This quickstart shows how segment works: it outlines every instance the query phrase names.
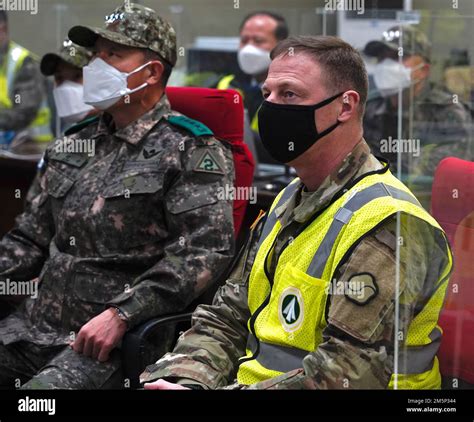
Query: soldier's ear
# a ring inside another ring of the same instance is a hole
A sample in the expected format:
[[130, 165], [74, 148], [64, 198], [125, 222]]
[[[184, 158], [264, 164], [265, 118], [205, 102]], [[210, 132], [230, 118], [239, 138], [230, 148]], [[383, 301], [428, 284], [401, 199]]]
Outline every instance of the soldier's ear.
[[149, 71], [149, 75], [146, 81], [149, 85], [155, 85], [161, 83], [162, 76], [164, 71], [164, 66], [160, 61], [156, 60], [149, 63], [148, 67]]
[[360, 96], [358, 92], [353, 90], [347, 90], [342, 96], [342, 106], [339, 113], [338, 118], [338, 122], [345, 122], [352, 118], [354, 115], [358, 114], [358, 110], [360, 102]]

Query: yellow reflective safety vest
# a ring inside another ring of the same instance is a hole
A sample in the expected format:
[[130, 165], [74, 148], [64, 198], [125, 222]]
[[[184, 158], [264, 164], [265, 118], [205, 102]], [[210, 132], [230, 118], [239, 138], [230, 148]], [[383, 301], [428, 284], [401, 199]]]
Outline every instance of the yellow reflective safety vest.
[[[361, 179], [308, 222], [303, 231], [284, 248], [279, 257], [273, 280], [266, 273], [265, 263], [270, 254], [281, 225], [275, 214], [275, 209], [286, 202], [297, 190], [299, 178], [294, 181], [278, 195], [271, 208], [263, 227], [258, 250], [249, 278], [248, 304], [251, 315], [248, 323], [249, 333], [246, 356], [241, 358], [237, 378], [239, 383], [248, 385], [278, 376], [291, 370], [303, 367], [302, 360], [307, 354], [316, 350], [322, 341], [322, 334], [326, 324], [326, 305], [330, 283], [339, 267], [346, 261], [354, 246], [364, 237], [397, 213], [406, 213], [423, 220], [442, 233], [442, 239], [447, 239], [439, 224], [421, 206], [409, 189], [391, 174], [387, 164], [383, 170], [370, 173]], [[425, 306], [410, 323], [405, 342], [400, 344], [399, 361], [405, 361], [404, 372], [392, 376], [389, 388], [406, 389], [440, 389], [441, 381], [436, 355], [441, 337], [441, 330], [437, 324], [452, 266], [452, 257], [446, 240], [448, 262], [437, 282], [437, 288]]]
[[[216, 89], [227, 89], [231, 88], [231, 85], [235, 78], [235, 75], [227, 75], [221, 79], [217, 85]], [[258, 113], [256, 113], [252, 120], [250, 125], [251, 129], [255, 132], [258, 132]], [[244, 98], [244, 94], [242, 90], [234, 88], [231, 89], [236, 89]]]
[[[13, 98], [14, 94], [13, 90], [15, 77], [22, 66], [25, 59], [32, 54], [29, 51], [10, 40], [8, 51], [4, 59], [3, 64], [0, 69], [0, 108], [13, 109]], [[36, 142], [49, 142], [54, 138], [50, 128], [51, 112], [47, 104], [46, 98], [43, 100], [35, 118], [27, 128], [30, 135]]]

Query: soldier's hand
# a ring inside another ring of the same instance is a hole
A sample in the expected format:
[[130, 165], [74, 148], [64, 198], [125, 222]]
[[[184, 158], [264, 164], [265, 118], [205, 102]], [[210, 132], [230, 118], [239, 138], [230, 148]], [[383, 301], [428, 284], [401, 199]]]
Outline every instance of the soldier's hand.
[[189, 388], [185, 387], [182, 385], [171, 383], [161, 379], [158, 380], [152, 383], [145, 383], [144, 385], [144, 389], [149, 390], [190, 390]]
[[103, 362], [107, 361], [110, 353], [119, 343], [127, 329], [126, 323], [119, 318], [114, 309], [110, 308], [92, 319], [81, 328], [72, 346], [73, 350]]

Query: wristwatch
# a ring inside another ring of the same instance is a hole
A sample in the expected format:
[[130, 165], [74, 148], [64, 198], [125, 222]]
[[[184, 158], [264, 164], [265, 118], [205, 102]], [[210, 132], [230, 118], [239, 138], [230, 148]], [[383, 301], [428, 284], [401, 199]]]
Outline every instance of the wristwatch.
[[115, 309], [116, 313], [117, 316], [123, 321], [127, 324], [127, 328], [129, 324], [129, 320], [127, 316], [122, 312], [120, 308], [114, 306], [111, 308]]

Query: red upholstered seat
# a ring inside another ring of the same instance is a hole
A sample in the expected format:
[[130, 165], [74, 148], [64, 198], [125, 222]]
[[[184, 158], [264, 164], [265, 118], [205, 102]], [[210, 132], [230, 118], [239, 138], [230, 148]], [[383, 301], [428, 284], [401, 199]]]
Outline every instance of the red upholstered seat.
[[474, 163], [456, 158], [445, 158], [439, 165], [436, 171], [433, 185], [432, 202], [432, 214], [444, 229], [452, 246], [454, 259], [454, 268], [448, 288], [446, 302], [440, 317], [439, 323], [443, 330], [443, 339], [438, 355], [440, 362], [440, 369], [443, 376], [457, 378], [472, 384], [474, 383]]
[[[173, 109], [193, 119], [201, 122], [211, 129], [219, 140], [230, 142], [234, 158], [235, 174], [235, 188], [250, 188], [252, 184], [255, 164], [251, 152], [243, 141], [244, 131], [244, 111], [242, 98], [238, 92], [233, 90], [222, 90], [202, 88], [176, 87], [168, 87], [166, 93]], [[233, 211], [235, 236], [239, 233], [248, 202], [245, 198], [237, 198], [234, 202]]]

